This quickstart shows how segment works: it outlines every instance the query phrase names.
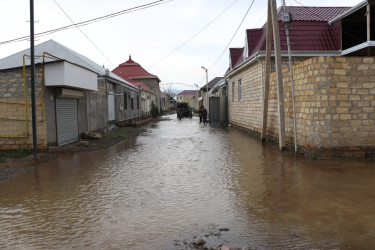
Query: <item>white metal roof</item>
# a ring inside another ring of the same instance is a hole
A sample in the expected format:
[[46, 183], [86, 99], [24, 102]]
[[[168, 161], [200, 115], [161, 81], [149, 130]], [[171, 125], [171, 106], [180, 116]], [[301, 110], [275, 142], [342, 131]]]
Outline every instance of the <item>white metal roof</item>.
[[214, 93], [220, 88], [226, 84], [226, 79], [224, 79], [226, 78], [222, 79], [216, 83], [208, 93], [209, 93], [209, 97], [210, 96]]
[[[90, 59], [59, 43], [53, 40], [49, 40], [35, 46], [35, 64], [42, 63], [43, 59], [42, 57], [44, 52], [46, 52], [65, 61], [78, 65], [96, 73], [99, 75], [104, 76], [106, 73], [106, 69], [101, 66]], [[0, 70], [22, 67], [23, 65], [23, 55], [30, 55], [30, 48], [19, 52], [4, 58], [0, 60]], [[107, 73], [109, 77], [118, 81], [134, 89], [138, 90], [135, 86], [109, 71]], [[45, 57], [45, 62], [52, 62], [57, 60], [49, 57]], [[27, 66], [30, 65], [30, 59], [26, 57], [25, 63]]]

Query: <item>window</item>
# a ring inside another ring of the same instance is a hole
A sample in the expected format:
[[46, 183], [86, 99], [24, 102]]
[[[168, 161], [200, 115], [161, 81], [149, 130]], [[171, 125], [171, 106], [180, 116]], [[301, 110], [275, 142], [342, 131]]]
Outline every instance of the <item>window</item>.
[[232, 85], [232, 101], [235, 101], [235, 82], [233, 82]]
[[126, 111], [128, 102], [127, 96], [127, 92], [124, 92], [124, 108]]
[[139, 96], [137, 94], [137, 109], [141, 108], [139, 106]]
[[242, 99], [242, 84], [241, 80], [242, 79], [238, 80], [238, 100], [241, 101]]
[[130, 98], [131, 102], [131, 109], [134, 110], [134, 98]]

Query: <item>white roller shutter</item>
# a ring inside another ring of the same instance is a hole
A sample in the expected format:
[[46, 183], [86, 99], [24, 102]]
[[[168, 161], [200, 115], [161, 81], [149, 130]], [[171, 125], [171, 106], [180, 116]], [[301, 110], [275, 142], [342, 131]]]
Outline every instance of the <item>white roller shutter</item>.
[[77, 99], [56, 98], [56, 107], [57, 129], [57, 142], [59, 146], [73, 142], [78, 140], [78, 122]]

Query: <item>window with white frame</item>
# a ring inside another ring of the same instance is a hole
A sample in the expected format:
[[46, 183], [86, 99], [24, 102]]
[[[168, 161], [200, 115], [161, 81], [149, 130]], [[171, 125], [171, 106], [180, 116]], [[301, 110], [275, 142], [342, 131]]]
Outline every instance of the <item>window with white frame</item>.
[[241, 101], [242, 99], [242, 83], [240, 78], [238, 81], [238, 100]]
[[233, 82], [232, 85], [232, 101], [235, 101], [235, 82]]

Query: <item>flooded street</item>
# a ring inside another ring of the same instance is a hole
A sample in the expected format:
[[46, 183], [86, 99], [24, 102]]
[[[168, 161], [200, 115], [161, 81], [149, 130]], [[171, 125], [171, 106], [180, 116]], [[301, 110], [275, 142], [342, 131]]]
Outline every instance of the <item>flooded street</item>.
[[222, 243], [235, 247], [244, 247], [260, 249], [282, 249], [331, 248], [374, 249], [375, 243], [375, 161], [321, 160], [310, 160], [277, 153], [277, 145], [262, 145], [260, 141], [237, 129], [198, 125], [198, 118], [178, 120], [174, 114], [161, 121], [147, 125], [133, 148], [125, 150], [121, 143], [106, 150], [62, 156], [56, 161], [45, 163], [24, 175], [11, 181], [0, 183], [0, 249], [185, 249], [184, 241], [191, 242], [194, 236], [202, 236], [210, 247], [219, 247]]

